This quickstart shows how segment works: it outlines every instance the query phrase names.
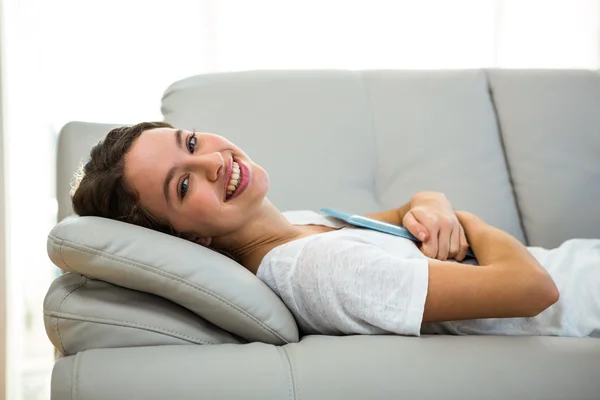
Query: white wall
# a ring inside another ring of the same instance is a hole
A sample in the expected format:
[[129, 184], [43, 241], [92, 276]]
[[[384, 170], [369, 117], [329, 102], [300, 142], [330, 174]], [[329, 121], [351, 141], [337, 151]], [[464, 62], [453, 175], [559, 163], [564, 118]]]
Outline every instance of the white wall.
[[[0, 400], [4, 400], [6, 396], [6, 331], [6, 288], [5, 269], [7, 257], [6, 258], [5, 217], [4, 174], [5, 174], [4, 153], [3, 125], [2, 88], [2, 33], [0, 28]], [[0, 22], [2, 19], [2, 0], [0, 0]]]
[[[5, 399], [6, 388], [5, 384], [6, 372], [5, 366], [6, 362], [6, 284], [5, 276], [6, 254], [5, 238], [4, 197], [4, 169], [3, 144], [2, 118], [0, 110], [0, 199], [0, 400]], [[0, 94], [1, 92], [1, 83], [0, 85]], [[1, 110], [1, 101], [0, 108]]]

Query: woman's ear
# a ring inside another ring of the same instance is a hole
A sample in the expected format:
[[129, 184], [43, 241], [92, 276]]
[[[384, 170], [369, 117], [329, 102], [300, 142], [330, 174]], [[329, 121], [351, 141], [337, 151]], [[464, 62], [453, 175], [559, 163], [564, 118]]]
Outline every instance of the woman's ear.
[[198, 237], [194, 242], [201, 245], [205, 247], [208, 247], [210, 244], [212, 240], [210, 237]]
[[201, 237], [191, 234], [181, 234], [180, 237], [200, 245], [207, 247], [209, 246], [212, 240], [212, 238], [208, 237]]

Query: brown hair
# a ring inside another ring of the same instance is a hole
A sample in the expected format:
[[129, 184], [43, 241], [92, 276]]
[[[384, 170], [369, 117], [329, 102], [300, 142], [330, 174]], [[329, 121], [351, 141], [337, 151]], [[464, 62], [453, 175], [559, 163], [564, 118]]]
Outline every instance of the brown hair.
[[109, 131], [105, 138], [95, 145], [90, 152], [90, 159], [80, 169], [76, 177], [76, 181], [71, 193], [73, 210], [80, 216], [95, 216], [113, 219], [137, 225], [173, 235], [179, 236], [165, 221], [161, 221], [154, 217], [139, 204], [138, 194], [130, 188], [124, 178], [124, 158], [135, 140], [146, 130], [163, 127], [174, 128], [167, 122], [143, 122], [132, 126], [125, 126], [116, 128]]

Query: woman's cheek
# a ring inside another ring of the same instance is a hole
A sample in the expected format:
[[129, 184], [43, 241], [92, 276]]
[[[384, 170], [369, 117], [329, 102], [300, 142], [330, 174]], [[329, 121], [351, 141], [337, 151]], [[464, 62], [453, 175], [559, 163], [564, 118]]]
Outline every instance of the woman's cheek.
[[218, 214], [220, 209], [222, 205], [222, 200], [217, 197], [214, 193], [214, 188], [212, 191], [207, 187], [204, 191], [200, 188], [195, 194], [193, 201], [192, 206], [195, 215], [209, 216], [211, 215]]

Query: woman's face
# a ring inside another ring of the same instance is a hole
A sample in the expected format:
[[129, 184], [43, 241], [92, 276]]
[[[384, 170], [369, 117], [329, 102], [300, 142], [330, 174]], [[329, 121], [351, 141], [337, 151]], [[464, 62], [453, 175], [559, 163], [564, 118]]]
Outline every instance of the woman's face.
[[175, 230], [186, 233], [191, 233], [204, 237], [212, 237], [225, 235], [240, 229], [252, 214], [259, 209], [267, 193], [269, 181], [266, 171], [252, 161], [243, 151], [221, 136], [207, 133], [194, 133], [190, 131], [165, 128], [157, 128], [143, 132], [135, 141], [125, 158], [125, 180], [138, 194], [142, 206], [154, 216], [168, 221]]

